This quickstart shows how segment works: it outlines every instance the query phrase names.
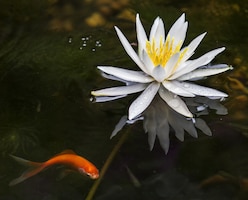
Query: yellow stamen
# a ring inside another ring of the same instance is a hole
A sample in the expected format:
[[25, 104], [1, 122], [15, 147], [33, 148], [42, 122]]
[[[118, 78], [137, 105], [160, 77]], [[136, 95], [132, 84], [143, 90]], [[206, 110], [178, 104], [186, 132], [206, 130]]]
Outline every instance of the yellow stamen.
[[[178, 42], [178, 44], [174, 45], [174, 37], [170, 38], [170, 36], [169, 34], [164, 43], [161, 35], [159, 43], [157, 46], [155, 39], [154, 38], [150, 41], [146, 41], [146, 49], [147, 53], [154, 65], [154, 66], [158, 66], [159, 65], [163, 67], [165, 67], [167, 62], [169, 61], [169, 60], [174, 54], [179, 53], [182, 45], [182, 41]], [[175, 66], [174, 67], [173, 71], [175, 71], [177, 67], [183, 58], [186, 53], [188, 49], [189, 48], [186, 48], [180, 53], [179, 58]]]

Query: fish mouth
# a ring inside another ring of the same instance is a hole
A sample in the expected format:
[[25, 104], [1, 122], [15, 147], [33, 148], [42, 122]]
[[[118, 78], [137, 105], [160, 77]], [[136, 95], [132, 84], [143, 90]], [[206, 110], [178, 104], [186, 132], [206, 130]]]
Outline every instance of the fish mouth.
[[91, 177], [93, 179], [97, 179], [99, 176], [99, 174], [92, 174]]

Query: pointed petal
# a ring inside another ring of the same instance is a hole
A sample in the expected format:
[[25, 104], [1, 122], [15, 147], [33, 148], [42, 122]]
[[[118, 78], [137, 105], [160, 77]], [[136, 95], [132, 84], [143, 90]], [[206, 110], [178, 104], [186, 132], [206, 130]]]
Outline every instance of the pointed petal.
[[180, 43], [182, 47], [182, 43], [183, 44], [186, 37], [187, 30], [188, 26], [188, 22], [185, 22], [182, 26], [181, 28], [174, 37], [175, 37], [175, 42], [174, 46], [178, 45]]
[[189, 92], [180, 86], [180, 84], [176, 84], [179, 82], [177, 81], [163, 81], [162, 83], [165, 88], [171, 92], [180, 96], [189, 97], [194, 97], [195, 95], [193, 93]]
[[192, 93], [196, 95], [210, 97], [217, 97], [222, 98], [220, 97], [225, 97], [229, 96], [227, 94], [222, 92], [215, 89], [210, 88], [202, 86], [187, 82], [178, 82], [177, 84], [179, 85], [187, 91]]
[[221, 73], [226, 71], [230, 69], [230, 66], [229, 66], [225, 64], [218, 64], [220, 65], [211, 66], [211, 68], [203, 68], [197, 69], [193, 71], [183, 75], [177, 78], [177, 80], [184, 81], [186, 80], [197, 79], [204, 77], [213, 75]]
[[160, 97], [174, 110], [179, 113], [187, 117], [193, 117], [192, 113], [189, 111], [186, 105], [181, 99], [181, 98], [174, 94], [170, 92], [166, 89], [162, 87], [160, 87], [159, 92]]
[[150, 104], [157, 92], [160, 86], [160, 84], [156, 82], [154, 82], [150, 84], [142, 93], [131, 105], [129, 108], [129, 120], [133, 119], [134, 118], [143, 112]]
[[139, 92], [143, 90], [147, 87], [147, 84], [146, 84], [138, 83], [140, 84], [135, 84], [127, 86], [114, 87], [110, 88], [101, 89], [101, 90], [92, 91], [91, 94], [95, 96], [114, 96], [125, 95], [134, 93]]
[[170, 128], [167, 120], [165, 120], [167, 119], [163, 120], [163, 125], [162, 123], [161, 127], [158, 127], [157, 135], [159, 140], [159, 142], [161, 146], [165, 152], [166, 155], [168, 153], [170, 141], [169, 140], [169, 134]]
[[156, 43], [156, 48], [158, 48], [160, 43], [160, 39], [162, 39], [162, 43], [164, 43], [165, 37], [164, 23], [163, 22], [161, 18], [159, 18], [159, 20], [157, 28], [155, 33], [154, 38], [156, 42], [155, 45]]
[[177, 138], [178, 139], [183, 142], [184, 140], [184, 129], [178, 126], [173, 126], [174, 132], [175, 130], [175, 135]]
[[140, 69], [146, 73], [146, 70], [143, 63], [142, 62], [139, 57], [131, 46], [127, 39], [126, 38], [123, 34], [118, 27], [115, 26], [115, 29], [120, 40], [123, 46], [127, 53], [132, 59], [140, 68]]
[[172, 36], [176, 35], [179, 29], [181, 28], [185, 21], [185, 14], [183, 13], [176, 21], [172, 26], [170, 29], [168, 33], [171, 37]]
[[168, 78], [168, 80], [172, 80], [176, 79], [181, 76], [190, 72], [194, 70], [198, 67], [203, 66], [202, 63], [205, 63], [207, 59], [206, 57], [200, 57], [200, 58], [193, 60], [189, 60], [184, 63], [178, 67], [174, 73]]
[[127, 120], [128, 120], [126, 115], [124, 116], [122, 116], [122, 117], [118, 123], [116, 124], [115, 128], [112, 133], [110, 137], [111, 140], [123, 127], [124, 127], [127, 122]]
[[[184, 129], [182, 123], [184, 124], [185, 120], [185, 118], [181, 119], [182, 115], [181, 115], [173, 110], [171, 110], [170, 114], [168, 116], [168, 120], [171, 126], [174, 130], [175, 131], [175, 135], [180, 141], [184, 141]], [[178, 122], [180, 122], [180, 126], [178, 126]]]
[[196, 118], [195, 120], [196, 122], [195, 121], [195, 126], [199, 129], [204, 133], [209, 136], [213, 135], [212, 134], [211, 130], [208, 126], [205, 121], [200, 118]]
[[133, 82], [144, 83], [148, 83], [154, 80], [152, 77], [146, 76], [148, 75], [141, 71], [136, 71], [125, 69], [115, 67], [107, 66], [98, 66], [97, 68], [106, 73], [110, 75], [112, 75], [124, 80]]
[[183, 43], [185, 39], [186, 35], [187, 28], [189, 23], [185, 22], [185, 14], [183, 13], [172, 26], [168, 33], [168, 37], [169, 35], [171, 39], [172, 38], [174, 37], [174, 44], [175, 46], [178, 45], [179, 42]]
[[147, 133], [148, 131], [148, 141], [150, 152], [153, 149], [156, 137], [156, 114], [154, 111], [150, 111], [148, 116], [147, 114], [145, 117], [144, 123], [144, 127], [146, 131]]
[[211, 51], [196, 59], [189, 62], [189, 64], [185, 66], [185, 64], [183, 67], [181, 66], [178, 67], [176, 71], [169, 79], [170, 80], [176, 79], [177, 78], [182, 75], [190, 72], [198, 68], [207, 64], [212, 61], [215, 57], [217, 55], [226, 49], [223, 47]]
[[158, 27], [160, 18], [158, 16], [154, 21], [153, 25], [152, 25], [149, 37], [149, 41], [152, 41], [153, 38], [155, 38], [155, 35], [157, 28]]
[[148, 75], [152, 76], [152, 72], [154, 69], [154, 65], [150, 59], [150, 58], [145, 50], [144, 49], [142, 53], [143, 57], [142, 55], [143, 59], [143, 63], [144, 61], [145, 65], [147, 72]]
[[162, 82], [165, 78], [166, 75], [165, 70], [161, 65], [154, 67], [153, 72], [152, 70], [152, 75], [157, 82]]
[[143, 50], [143, 49], [147, 48], [146, 47], [147, 36], [142, 24], [139, 17], [139, 14], [137, 14], [136, 17], [136, 26], [137, 36], [139, 52], [139, 53], [140, 58]]
[[129, 84], [134, 82], [127, 81], [112, 75], [107, 74], [103, 72], [101, 73], [102, 77], [103, 77], [110, 80], [119, 81], [125, 83], [127, 85], [131, 85]]
[[[175, 131], [175, 134], [178, 139], [182, 141], [184, 140], [184, 133], [185, 131], [189, 133], [191, 136], [196, 137], [197, 137], [197, 132], [195, 128], [192, 120], [193, 118], [188, 119], [184, 116], [179, 114], [174, 111], [175, 112], [171, 112], [168, 116], [168, 120], [170, 124]], [[179, 123], [180, 125], [180, 126], [178, 125]]]
[[[150, 127], [149, 126], [148, 137], [148, 141], [149, 149], [151, 152], [153, 148], [155, 143], [156, 137], [156, 127], [154, 126]], [[153, 123], [152, 125], [154, 125]]]
[[184, 127], [186, 131], [187, 132], [193, 137], [197, 138], [198, 136], [197, 131], [195, 127], [193, 122], [193, 118], [189, 119], [188, 118], [186, 126], [184, 126]]
[[206, 34], [206, 32], [202, 34], [197, 37], [190, 42], [190, 44], [185, 48], [188, 48], [188, 51], [187, 51], [185, 56], [184, 56], [183, 60], [187, 60], [189, 58], [193, 55], [195, 50], [198, 46]]
[[92, 98], [92, 102], [96, 102], [97, 103], [111, 101], [122, 98], [128, 95], [121, 95], [119, 96], [109, 96], [111, 97], [107, 96], [98, 96], [94, 98]]
[[165, 70], [166, 75], [165, 78], [166, 79], [170, 76], [175, 69], [173, 68], [177, 65], [176, 64], [178, 61], [180, 55], [181, 54], [177, 53], [175, 54], [169, 59], [164, 68]]

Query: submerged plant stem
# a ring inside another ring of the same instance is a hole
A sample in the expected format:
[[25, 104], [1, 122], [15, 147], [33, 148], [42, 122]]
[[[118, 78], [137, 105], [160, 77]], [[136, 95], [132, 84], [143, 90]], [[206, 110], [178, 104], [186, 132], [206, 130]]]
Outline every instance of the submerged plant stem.
[[100, 175], [98, 179], [95, 181], [88, 194], [85, 200], [92, 200], [93, 197], [104, 176], [111, 163], [119, 150], [126, 139], [129, 131], [128, 132], [129, 128], [125, 133], [123, 133], [121, 137], [117, 143], [114, 147], [107, 159], [102, 168], [100, 171]]

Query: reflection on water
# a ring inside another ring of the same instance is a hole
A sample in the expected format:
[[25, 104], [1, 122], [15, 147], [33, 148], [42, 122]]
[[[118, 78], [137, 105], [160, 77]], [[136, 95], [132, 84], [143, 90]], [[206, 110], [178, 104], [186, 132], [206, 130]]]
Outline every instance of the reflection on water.
[[132, 124], [139, 120], [143, 120], [143, 126], [146, 133], [148, 133], [148, 142], [151, 151], [154, 147], [155, 139], [158, 138], [161, 146], [164, 150], [167, 155], [170, 143], [169, 134], [171, 132], [171, 128], [175, 132], [175, 136], [181, 141], [184, 141], [185, 136], [185, 132], [189, 133], [193, 137], [197, 138], [198, 136], [196, 128], [200, 130], [207, 135], [211, 137], [212, 132], [204, 120], [200, 118], [200, 116], [209, 114], [209, 109], [214, 109], [218, 115], [227, 115], [227, 109], [217, 100], [213, 100], [206, 97], [202, 97], [186, 98], [184, 100], [191, 113], [196, 117], [192, 118], [188, 118], [178, 113], [171, 108], [157, 95], [148, 108], [144, 112], [141, 116], [136, 119], [132, 120], [128, 120], [126, 116], [122, 117], [120, 121], [119, 121], [111, 135], [111, 138], [121, 131], [125, 124]]
[[[44, 172], [30, 180], [14, 187], [8, 187], [9, 181], [19, 175], [24, 170], [7, 156], [10, 153], [36, 161], [42, 161], [64, 149], [73, 149], [80, 155], [84, 155], [101, 168], [119, 138], [119, 134], [109, 141], [110, 133], [127, 106], [127, 101], [118, 100], [110, 105], [93, 104], [89, 101], [91, 89], [112, 86], [97, 74], [96, 66], [100, 64], [135, 68], [124, 52], [113, 30], [113, 25], [118, 25], [123, 29], [131, 42], [136, 42], [133, 23], [135, 14], [140, 13], [147, 31], [155, 16], [165, 19], [169, 27], [182, 12], [186, 12], [187, 17], [192, 25], [187, 37], [189, 41], [204, 30], [208, 30], [208, 35], [196, 56], [197, 57], [208, 50], [223, 45], [228, 50], [216, 59], [217, 63], [224, 61], [233, 65], [235, 70], [227, 74], [201, 81], [230, 94], [228, 100], [222, 103], [228, 108], [229, 115], [220, 117], [210, 110], [210, 115], [198, 116], [206, 122], [212, 131], [212, 137], [205, 136], [198, 129], [198, 140], [187, 136], [183, 143], [177, 140], [174, 135], [170, 133], [170, 150], [166, 157], [157, 144], [150, 153], [141, 123], [135, 123], [130, 134], [112, 163], [95, 195], [95, 199], [117, 199], [133, 199], [170, 198], [177, 197], [183, 199], [247, 199], [247, 188], [244, 183], [241, 188], [234, 180], [246, 180], [248, 163], [247, 156], [248, 147], [247, 138], [247, 57], [245, 53], [247, 48], [247, 2], [242, 0], [212, 1], [199, 0], [185, 1], [126, 1], [99, 0], [95, 1], [84, 0], [68, 1], [58, 0], [36, 1], [25, 0], [19, 1], [0, 1], [1, 32], [0, 37], [0, 132], [1, 149], [0, 184], [0, 199], [84, 199], [89, 191], [93, 181], [71, 174], [60, 181], [55, 179], [58, 175], [56, 168]], [[233, 177], [235, 184], [229, 178], [224, 184], [215, 179], [205, 188], [198, 187], [203, 181], [216, 175], [219, 171], [223, 171]], [[127, 170], [127, 166], [140, 183], [140, 188], [135, 186]]]

